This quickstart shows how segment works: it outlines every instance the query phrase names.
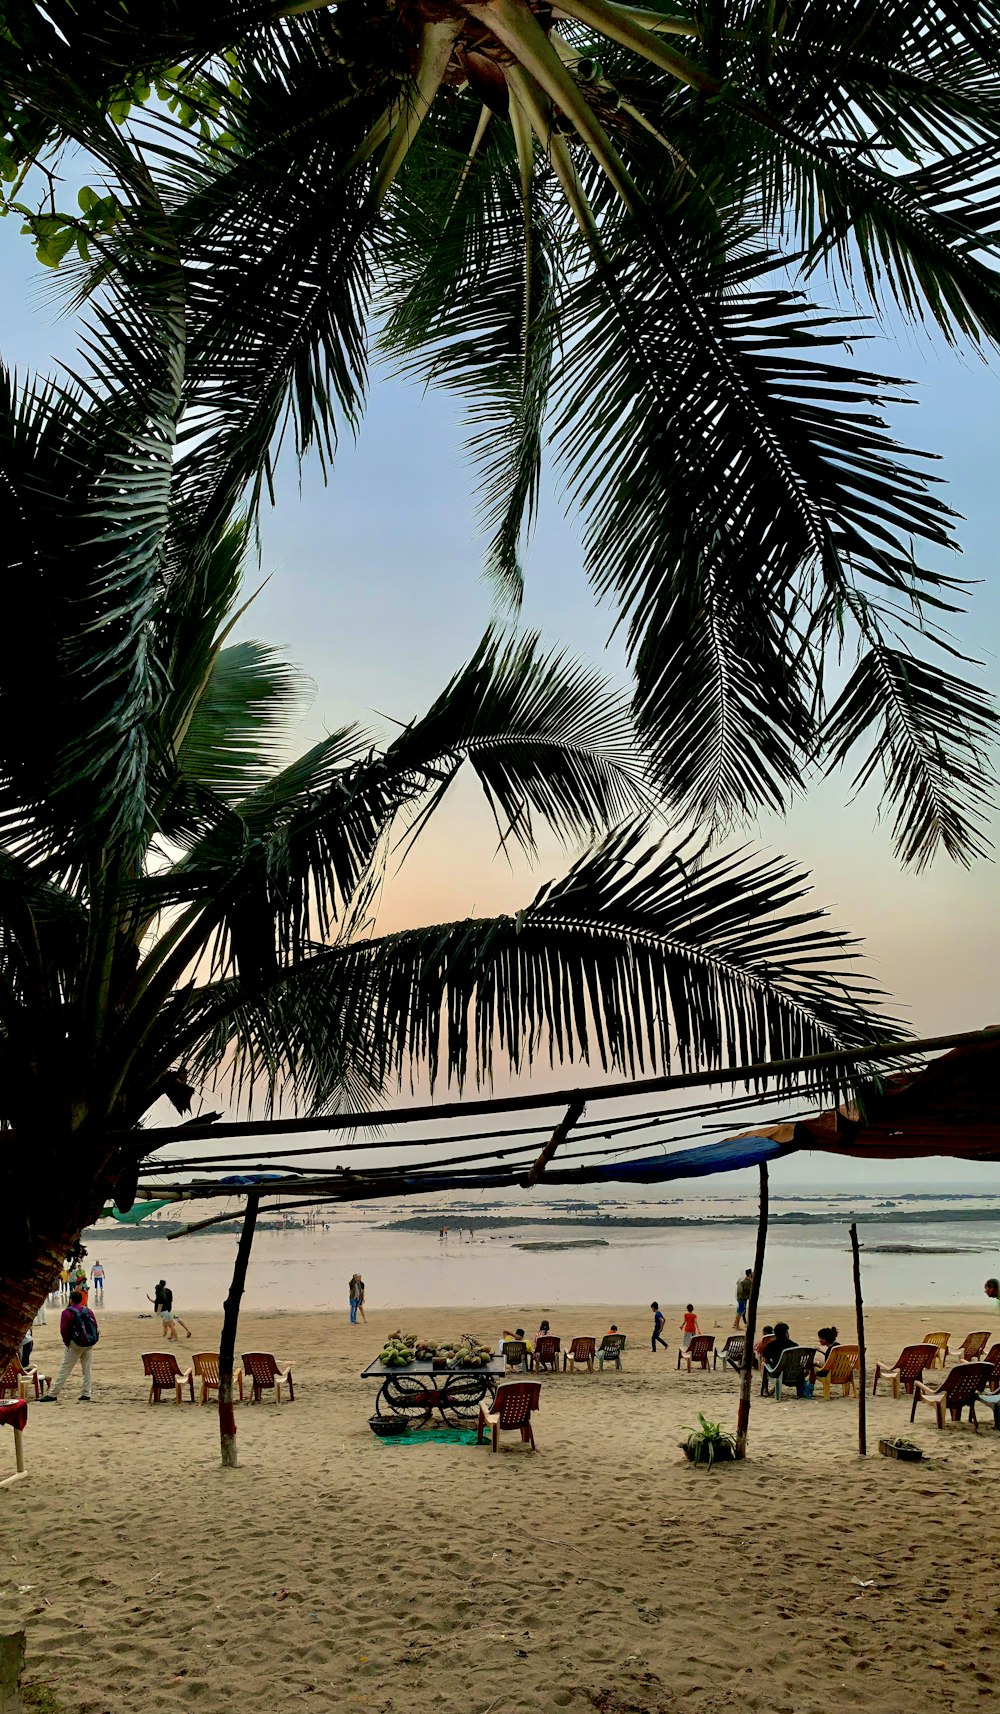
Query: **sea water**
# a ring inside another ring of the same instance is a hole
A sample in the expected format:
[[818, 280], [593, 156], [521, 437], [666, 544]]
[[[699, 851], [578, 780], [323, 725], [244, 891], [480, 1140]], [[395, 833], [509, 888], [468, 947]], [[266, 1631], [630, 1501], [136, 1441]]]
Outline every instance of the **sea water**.
[[[753, 1199], [691, 1196], [654, 1201], [589, 1204], [522, 1202], [428, 1206], [426, 1201], [322, 1211], [317, 1226], [257, 1231], [243, 1303], [252, 1310], [347, 1310], [347, 1280], [355, 1270], [363, 1274], [370, 1308], [592, 1304], [729, 1304], [737, 1277], [754, 1259], [756, 1211]], [[763, 1285], [764, 1301], [844, 1304], [853, 1293], [848, 1222], [859, 1217], [865, 1301], [874, 1306], [979, 1303], [984, 1278], [1000, 1272], [1000, 1195], [850, 1198], [812, 1195], [780, 1198], [772, 1208]], [[89, 1265], [99, 1256], [106, 1270], [105, 1304], [112, 1309], [143, 1313], [158, 1278], [169, 1281], [179, 1313], [219, 1310], [228, 1289], [236, 1248], [236, 1232], [211, 1230], [169, 1240], [158, 1233], [157, 1219], [189, 1213], [186, 1207], [153, 1217], [127, 1239], [107, 1221], [85, 1233]]]

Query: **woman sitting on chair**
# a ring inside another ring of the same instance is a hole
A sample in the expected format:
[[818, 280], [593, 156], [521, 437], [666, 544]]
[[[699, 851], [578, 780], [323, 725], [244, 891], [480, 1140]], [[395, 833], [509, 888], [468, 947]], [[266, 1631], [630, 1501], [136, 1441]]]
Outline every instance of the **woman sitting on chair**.
[[819, 1328], [817, 1336], [818, 1344], [810, 1369], [810, 1377], [813, 1381], [829, 1364], [833, 1352], [838, 1346], [838, 1330], [835, 1326]]

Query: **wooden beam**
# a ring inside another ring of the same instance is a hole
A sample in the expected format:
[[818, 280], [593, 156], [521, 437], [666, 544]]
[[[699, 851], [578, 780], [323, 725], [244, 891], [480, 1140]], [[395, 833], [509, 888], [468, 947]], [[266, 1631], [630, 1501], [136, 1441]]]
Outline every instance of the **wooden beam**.
[[585, 1102], [582, 1095], [578, 1095], [568, 1106], [564, 1116], [535, 1160], [526, 1178], [521, 1181], [524, 1188], [532, 1188], [544, 1173], [546, 1167], [585, 1111]]
[[247, 1199], [230, 1288], [224, 1307], [223, 1325], [220, 1337], [218, 1407], [222, 1466], [226, 1468], [238, 1468], [236, 1444], [237, 1431], [233, 1401], [233, 1382], [235, 1351], [240, 1305], [244, 1291], [259, 1206], [259, 1193], [251, 1193]]
[[856, 1222], [849, 1227], [852, 1253], [855, 1308], [860, 1361], [858, 1381], [858, 1430], [859, 1452], [861, 1456], [867, 1456], [867, 1376], [865, 1330], [862, 1296], [858, 1232]]
[[[986, 1029], [912, 1040], [890, 1041], [855, 1049], [836, 1050], [784, 1060], [756, 1062], [711, 1070], [597, 1084], [590, 1087], [535, 1092], [505, 1097], [423, 1104], [411, 1107], [314, 1116], [310, 1118], [148, 1128], [142, 1134], [152, 1153], [172, 1142], [302, 1134], [385, 1127], [416, 1122], [439, 1121], [567, 1106], [576, 1099], [592, 1102], [662, 1094], [674, 1090], [756, 1082], [765, 1083], [778, 1077], [936, 1051], [1000, 1038], [1000, 1025]], [[121, 1133], [107, 1133], [107, 1142], [120, 1140]]]
[[747, 1309], [745, 1345], [738, 1414], [735, 1457], [739, 1460], [745, 1459], [750, 1414], [753, 1377], [753, 1347], [756, 1329], [757, 1313], [765, 1256], [769, 1203], [769, 1179], [767, 1163], [761, 1163], [759, 1168], [760, 1188], [759, 1213], [752, 1285]]

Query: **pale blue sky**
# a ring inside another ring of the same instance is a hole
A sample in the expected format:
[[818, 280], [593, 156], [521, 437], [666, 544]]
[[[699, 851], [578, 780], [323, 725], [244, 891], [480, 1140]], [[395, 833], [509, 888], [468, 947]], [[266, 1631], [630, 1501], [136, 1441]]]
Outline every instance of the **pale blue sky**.
[[[377, 377], [358, 443], [344, 442], [328, 487], [311, 466], [300, 481], [288, 455], [280, 471], [278, 508], [262, 515], [263, 571], [272, 575], [243, 630], [285, 645], [317, 683], [316, 699], [302, 729], [303, 743], [351, 718], [409, 717], [420, 711], [474, 646], [491, 616], [492, 593], [480, 576], [480, 551], [458, 413], [449, 399]], [[967, 872], [942, 860], [925, 876], [900, 872], [871, 793], [847, 810], [848, 779], [821, 782], [782, 822], [772, 817], [750, 835], [813, 869], [817, 898], [866, 940], [872, 966], [920, 1034], [1000, 1023], [1000, 918], [997, 869], [984, 863]], [[1000, 583], [997, 562], [1000, 485], [997, 478], [998, 373], [974, 357], [960, 358], [909, 333], [897, 348], [871, 341], [858, 360], [920, 381], [920, 406], [897, 415], [900, 438], [941, 454], [949, 500], [964, 516], [960, 569], [983, 584], [970, 592], [971, 614], [956, 631], [964, 646], [987, 658], [987, 677], [999, 687]], [[538, 880], [493, 858], [494, 830], [471, 790], [461, 790], [387, 896], [385, 927], [516, 906], [532, 896]], [[605, 649], [611, 614], [596, 610], [583, 574], [575, 524], [566, 521], [551, 476], [528, 561], [524, 622], [617, 675], [622, 669], [620, 649]], [[13, 219], [0, 223], [0, 351], [20, 372], [73, 356], [74, 326], [56, 318], [41, 274]], [[559, 864], [547, 849], [545, 873]]]

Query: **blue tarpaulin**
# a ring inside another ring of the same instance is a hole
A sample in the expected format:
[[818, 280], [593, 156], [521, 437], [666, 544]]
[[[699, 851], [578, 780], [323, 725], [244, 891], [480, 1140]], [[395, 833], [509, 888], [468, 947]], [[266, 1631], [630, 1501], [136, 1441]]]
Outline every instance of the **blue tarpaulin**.
[[568, 1182], [583, 1176], [594, 1181], [663, 1182], [675, 1179], [697, 1177], [758, 1166], [788, 1152], [787, 1146], [766, 1137], [749, 1136], [633, 1160], [620, 1161], [579, 1171], [572, 1169], [561, 1172], [557, 1169], [546, 1169], [545, 1182], [562, 1180]]
[[[585, 1167], [547, 1168], [541, 1183], [591, 1183], [609, 1182], [658, 1183], [759, 1166], [791, 1151], [787, 1145], [762, 1136], [748, 1136], [694, 1147], [669, 1153]], [[511, 1187], [519, 1182], [519, 1176], [512, 1174], [511, 1168], [486, 1168], [436, 1173], [433, 1169], [411, 1175], [401, 1174], [400, 1187], [403, 1192], [452, 1191]]]

